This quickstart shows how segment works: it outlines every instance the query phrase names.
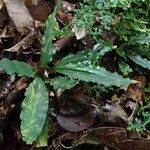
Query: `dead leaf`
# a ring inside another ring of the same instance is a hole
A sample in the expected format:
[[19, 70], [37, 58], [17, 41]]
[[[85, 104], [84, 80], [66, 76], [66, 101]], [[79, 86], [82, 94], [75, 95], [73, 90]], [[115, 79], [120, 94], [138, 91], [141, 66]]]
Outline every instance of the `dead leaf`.
[[1, 10], [4, 4], [3, 5], [3, 0], [0, 0], [0, 10]]
[[93, 129], [87, 130], [87, 135], [94, 139], [96, 140], [94, 141], [100, 142], [98, 143], [109, 145], [111, 147], [116, 148], [114, 149], [119, 149], [121, 147], [120, 144], [122, 141], [127, 139], [127, 137], [126, 130], [124, 128], [114, 127], [97, 127], [99, 128], [95, 128]]
[[3, 6], [0, 1], [0, 27], [2, 27], [4, 23], [8, 20], [8, 16], [7, 12], [6, 7], [3, 7]]
[[74, 36], [67, 36], [69, 37], [64, 37], [57, 41], [56, 41], [55, 45], [57, 49], [57, 51], [58, 51], [64, 47], [66, 45], [71, 42], [74, 38]]
[[133, 140], [132, 138], [132, 140], [130, 139], [126, 140], [125, 140], [120, 143], [121, 145], [121, 150], [149, 150], [150, 148], [150, 139], [137, 139]]
[[[111, 101], [118, 101], [123, 108], [128, 111], [128, 117], [129, 115], [128, 119], [129, 121], [133, 121], [132, 120], [137, 112], [137, 111], [139, 107], [139, 105], [143, 105], [144, 97], [145, 97], [144, 94], [144, 89], [146, 81], [145, 77], [143, 76], [138, 76], [133, 78], [138, 81], [136, 84], [133, 84], [128, 87], [124, 89], [120, 89], [125, 91], [123, 92], [122, 92], [121, 96], [116, 95], [118, 94], [113, 95], [111, 99], [113, 100]], [[129, 113], [130, 112], [132, 113]]]
[[25, 1], [25, 5], [26, 5], [31, 15], [34, 19], [35, 20], [37, 20], [45, 23], [45, 22], [47, 19], [49, 15], [52, 11], [52, 7], [51, 9], [50, 7], [45, 1], [41, 0], [23, 0]]
[[87, 129], [92, 126], [93, 126], [96, 121], [96, 116], [97, 114], [94, 109], [92, 110], [91, 110], [85, 113], [76, 115], [76, 116], [69, 117], [60, 115], [59, 114], [57, 115], [56, 116], [57, 121], [60, 126], [64, 129], [71, 132], [76, 132], [81, 131], [85, 129]]
[[[80, 139], [84, 139], [82, 138], [86, 136], [87, 135], [84, 136], [84, 134], [80, 132], [76, 133], [73, 133], [70, 132], [66, 133], [62, 135], [59, 137], [58, 136], [59, 141], [58, 145], [59, 143], [63, 148], [67, 149], [71, 149], [79, 145], [79, 142], [83, 140]], [[67, 143], [67, 147], [65, 144], [63, 143]], [[68, 144], [68, 141], [72, 141], [70, 142]]]
[[85, 28], [82, 29], [78, 31], [77, 27], [75, 25], [72, 30], [72, 32], [74, 32], [77, 40], [79, 40], [85, 37], [86, 36], [86, 32]]
[[57, 14], [57, 18], [63, 25], [67, 25], [70, 21], [71, 22], [72, 19], [73, 21], [73, 16], [71, 12], [73, 12], [75, 9], [75, 4], [69, 3], [71, 2], [62, 1], [62, 3], [60, 9], [59, 9]]
[[19, 0], [4, 0], [4, 2], [6, 6], [8, 13], [10, 17], [14, 23], [17, 29], [20, 33], [24, 34], [30, 31], [34, 31], [34, 21], [32, 17], [30, 15], [28, 10], [24, 4]]
[[5, 94], [3, 98], [1, 102], [0, 100], [0, 119], [5, 119], [10, 113], [16, 105], [16, 99], [18, 102], [19, 96], [20, 98], [19, 94], [21, 94], [22, 90], [26, 88], [28, 84], [29, 80], [29, 79], [25, 77], [21, 77], [20, 79], [10, 86], [9, 90], [6, 95]]
[[19, 42], [17, 44], [10, 48], [6, 49], [5, 50], [5, 51], [12, 52], [16, 52], [20, 50], [20, 48], [26, 49], [26, 48], [30, 47], [33, 41], [34, 37], [34, 33], [32, 32], [30, 33]]
[[[105, 122], [103, 123], [108, 122], [112, 124], [117, 125], [115, 124], [122, 126], [122, 124], [125, 128], [125, 126], [128, 121], [128, 117], [126, 113], [123, 109], [119, 104], [120, 103], [116, 103], [114, 102], [112, 103], [107, 103], [103, 106], [100, 107], [100, 109], [101, 109], [105, 112], [103, 112], [104, 114], [99, 113], [99, 118], [106, 118], [102, 120]], [[105, 117], [102, 116], [105, 114]]]
[[2, 82], [0, 85], [0, 100], [4, 95], [8, 94], [9, 89], [12, 84], [15, 80], [15, 74], [11, 74], [6, 80], [7, 81]]

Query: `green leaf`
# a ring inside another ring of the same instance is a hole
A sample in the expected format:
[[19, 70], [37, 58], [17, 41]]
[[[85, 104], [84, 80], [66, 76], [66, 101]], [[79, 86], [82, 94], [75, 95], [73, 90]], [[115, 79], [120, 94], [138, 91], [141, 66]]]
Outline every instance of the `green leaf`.
[[124, 49], [120, 48], [117, 48], [116, 51], [117, 54], [126, 60], [126, 55]]
[[105, 45], [101, 43], [99, 43], [95, 45], [91, 50], [81, 51], [74, 55], [72, 54], [62, 59], [61, 64], [62, 65], [68, 64], [69, 63], [73, 63], [84, 62], [84, 65], [88, 65], [90, 64], [95, 65], [97, 62], [97, 60], [107, 53], [109, 51], [112, 49], [112, 45], [105, 44]]
[[131, 72], [133, 71], [131, 67], [130, 69], [130, 67], [126, 62], [122, 61], [120, 62], [119, 63], [119, 68], [121, 72], [122, 72], [124, 76], [126, 76]]
[[51, 79], [47, 82], [55, 88], [53, 89], [60, 90], [62, 92], [68, 89], [71, 89], [72, 88], [80, 82], [71, 78], [65, 77], [57, 77], [53, 79]]
[[54, 56], [56, 52], [56, 48], [54, 44], [52, 43], [55, 37], [56, 31], [57, 33], [58, 24], [56, 18], [56, 14], [61, 1], [62, 0], [58, 0], [57, 6], [55, 8], [54, 12], [51, 14], [50, 15], [48, 18], [47, 22], [46, 23], [46, 29], [44, 33], [43, 40], [43, 45], [41, 58], [41, 62], [43, 66], [47, 65], [51, 60], [52, 62], [53, 56]]
[[97, 54], [99, 58], [100, 58], [113, 49], [113, 45], [109, 43], [103, 42], [98, 42], [98, 44], [97, 44], [93, 47], [92, 52], [93, 50], [97, 51]]
[[95, 51], [89, 50], [85, 50], [87, 51], [81, 51], [74, 55], [72, 54], [68, 56], [67, 56], [61, 60], [61, 65], [65, 65], [70, 63], [74, 63], [83, 62], [86, 64], [87, 63], [88, 65], [89, 62], [86, 60], [90, 60], [90, 64], [92, 62], [96, 62], [94, 61], [98, 59], [98, 53]]
[[136, 44], [150, 44], [150, 34], [146, 34], [148, 35], [144, 35], [136, 36], [132, 37], [129, 42], [130, 43], [135, 45]]
[[47, 118], [41, 133], [40, 134], [35, 142], [35, 147], [43, 147], [48, 145], [49, 131], [49, 123], [48, 118]]
[[5, 58], [1, 60], [0, 61], [0, 69], [1, 69], [5, 70], [7, 74], [17, 73], [19, 75], [17, 76], [22, 76], [24, 75], [30, 77], [34, 77], [36, 72], [35, 72], [33, 68], [27, 64], [23, 62], [15, 60], [10, 60], [6, 58]]
[[26, 91], [25, 95], [26, 97], [23, 102], [22, 105], [23, 110], [22, 111], [20, 116], [21, 122], [21, 130], [23, 141], [24, 141], [28, 144], [32, 144], [37, 138], [40, 134], [42, 130], [46, 119], [48, 107], [49, 98], [48, 97], [48, 92], [46, 87], [44, 83], [41, 78], [36, 77], [32, 83], [30, 83], [30, 84]]
[[[122, 86], [130, 84], [136, 82], [133, 80], [128, 79], [130, 78], [124, 78], [116, 73], [112, 73], [108, 71], [103, 68], [100, 68], [98, 65], [97, 67], [91, 64], [92, 63], [88, 60], [84, 62], [80, 62], [80, 61], [76, 63], [71, 63], [71, 60], [67, 65], [66, 59], [64, 64], [63, 60], [57, 65], [56, 66], [56, 71], [60, 73], [64, 74], [72, 78], [79, 79], [88, 82], [96, 82], [96, 83], [101, 85], [102, 83], [105, 86], [112, 86], [114, 85], [119, 87]], [[75, 57], [74, 55], [73, 57]]]
[[141, 57], [142, 56], [137, 55], [135, 56], [128, 56], [129, 58], [137, 64], [141, 66], [150, 70], [150, 61]]

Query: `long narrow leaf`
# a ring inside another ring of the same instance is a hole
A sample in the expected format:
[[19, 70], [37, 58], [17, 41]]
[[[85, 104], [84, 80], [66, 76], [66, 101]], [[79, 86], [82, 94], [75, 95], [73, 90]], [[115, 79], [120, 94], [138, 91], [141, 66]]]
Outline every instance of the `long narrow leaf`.
[[96, 82], [98, 84], [103, 84], [105, 86], [118, 86], [118, 87], [130, 84], [136, 82], [133, 80], [128, 79], [130, 78], [124, 78], [116, 73], [112, 73], [108, 71], [103, 68], [97, 67], [91, 65], [87, 66], [83, 66], [78, 63], [79, 64], [70, 64], [72, 63], [65, 65], [61, 65], [61, 63], [56, 66], [56, 71], [58, 72], [66, 75], [73, 78], [82, 80], [88, 82]]
[[144, 35], [136, 36], [132, 37], [129, 42], [132, 44], [145, 44], [149, 43], [150, 45], [150, 34], [146, 34], [148, 35]]
[[61, 0], [58, 0], [57, 6], [55, 8], [54, 12], [51, 14], [50, 15], [47, 21], [46, 25], [46, 29], [44, 33], [43, 40], [43, 45], [41, 58], [41, 62], [43, 66], [47, 65], [51, 60], [52, 62], [53, 56], [54, 56], [56, 52], [56, 48], [54, 44], [52, 43], [55, 37], [56, 32], [55, 34], [56, 30], [57, 31], [58, 24], [56, 20], [56, 13], [60, 4]]
[[137, 64], [141, 66], [150, 70], [150, 61], [141, 57], [142, 56], [137, 55], [135, 56], [128, 56], [129, 58]]
[[24, 75], [30, 77], [34, 77], [36, 72], [32, 67], [27, 64], [26, 63], [15, 60], [10, 60], [6, 58], [5, 58], [1, 60], [0, 61], [0, 69], [1, 69], [5, 70], [7, 74], [17, 73], [19, 75], [17, 76], [22, 76]]
[[37, 138], [40, 134], [42, 130], [45, 123], [46, 117], [47, 116], [48, 104], [49, 99], [48, 98], [48, 92], [46, 87], [43, 81], [39, 78], [35, 78], [34, 80], [29, 86], [26, 91], [25, 95], [26, 97], [23, 102], [22, 105], [23, 110], [22, 111], [20, 117], [22, 121], [21, 122], [21, 130], [23, 141], [24, 141], [28, 144], [32, 144]]

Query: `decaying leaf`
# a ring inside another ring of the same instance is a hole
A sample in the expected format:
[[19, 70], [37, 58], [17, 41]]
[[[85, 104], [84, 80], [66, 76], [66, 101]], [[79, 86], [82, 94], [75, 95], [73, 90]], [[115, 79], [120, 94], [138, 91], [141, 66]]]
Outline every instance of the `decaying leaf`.
[[4, 38], [7, 38], [15, 36], [12, 34], [14, 33], [8, 33], [8, 28], [7, 27], [5, 28], [1, 31], [0, 32], [0, 40]]
[[106, 105], [100, 107], [99, 110], [99, 118], [104, 118], [101, 123], [103, 124], [107, 122], [109, 122], [111, 124], [116, 125], [117, 123], [117, 125], [125, 127], [128, 121], [128, 117], [126, 113], [123, 109], [119, 104], [120, 103], [115, 103], [115, 102], [113, 103], [106, 103]]
[[8, 20], [8, 15], [6, 9], [3, 4], [2, 0], [0, 0], [0, 27], [2, 27], [4, 23]]
[[142, 105], [144, 100], [144, 89], [146, 81], [145, 77], [143, 76], [138, 76], [134, 78], [135, 80], [140, 81], [135, 84], [129, 86], [126, 92], [126, 95], [128, 98], [138, 102]]
[[6, 6], [8, 13], [15, 25], [18, 31], [23, 34], [28, 32], [30, 31], [34, 31], [34, 21], [32, 17], [30, 15], [28, 10], [24, 4], [19, 0], [3, 0]]
[[127, 139], [129, 140], [125, 140], [121, 142], [121, 150], [149, 150], [150, 146], [150, 139], [134, 139], [136, 140], [132, 139]]
[[86, 35], [86, 31], [84, 27], [82, 30], [78, 31], [76, 27], [75, 26], [72, 30], [72, 32], [74, 32], [77, 40], [79, 40], [85, 37]]
[[96, 121], [96, 115], [97, 115], [94, 109], [92, 110], [91, 110], [82, 114], [78, 114], [75, 116], [70, 117], [59, 115], [61, 114], [57, 114], [56, 117], [58, 124], [64, 129], [71, 132], [76, 132], [81, 131], [85, 129], [87, 129], [92, 126], [93, 126]]
[[34, 19], [35, 20], [42, 21], [40, 22], [45, 22], [48, 16], [51, 12], [52, 10], [46, 2], [47, 1], [39, 0], [23, 0], [25, 1], [25, 5], [26, 5], [31, 15]]
[[[20, 94], [22, 94], [22, 90], [24, 90], [27, 86], [29, 81], [26, 77], [22, 77], [11, 85], [10, 85], [9, 89], [8, 89], [6, 94], [1, 94], [1, 96], [3, 96], [0, 103], [0, 119], [5, 119], [12, 111], [15, 106], [16, 100], [17, 102], [20, 101]], [[14, 80], [12, 79], [11, 79], [12, 81]], [[13, 76], [12, 77], [13, 79]]]
[[66, 25], [73, 19], [73, 15], [69, 12], [73, 12], [75, 9], [75, 5], [71, 3], [66, 1], [62, 1], [62, 3], [58, 12], [57, 17], [57, 18], [62, 24]]
[[[114, 148], [115, 149], [120, 149], [121, 145], [120, 144], [121, 142], [127, 139], [127, 137], [126, 130], [124, 128], [114, 127], [99, 127], [97, 128], [90, 129], [86, 131], [85, 130], [82, 134], [81, 132], [77, 133], [67, 133], [59, 137], [59, 141], [62, 146], [67, 149], [73, 148], [79, 145], [86, 144], [91, 144], [95, 145], [102, 144], [109, 145], [109, 146]], [[62, 143], [67, 143], [67, 145], [68, 145], [68, 142], [66, 141], [73, 141], [69, 144], [70, 146], [66, 146], [65, 144]]]
[[97, 128], [88, 130], [87, 133], [87, 135], [91, 137], [92, 138], [93, 138], [100, 143], [102, 143], [110, 146], [111, 147], [118, 149], [122, 146], [120, 146], [121, 141], [126, 140], [127, 138], [127, 134], [125, 129], [124, 128], [114, 127], [99, 127]]
[[0, 99], [9, 92], [8, 91], [8, 90], [13, 82], [15, 81], [15, 74], [11, 74], [6, 80], [7, 81], [3, 81], [1, 85], [0, 83]]
[[144, 97], [144, 89], [146, 81], [145, 77], [143, 76], [138, 76], [133, 78], [137, 81], [138, 81], [137, 83], [133, 84], [132, 84], [125, 89], [124, 88], [124, 92], [120, 95], [122, 96], [117, 96], [116, 94], [112, 96], [112, 101], [118, 101], [122, 107], [123, 106], [125, 109], [129, 109], [133, 112], [132, 113], [127, 115], [131, 116], [127, 119], [130, 120], [132, 120], [136, 113], [139, 107], [139, 105], [143, 105], [143, 102], [145, 98]]
[[1, 10], [4, 4], [3, 5], [3, 0], [0, 0], [0, 10]]
[[20, 50], [21, 48], [25, 49], [31, 46], [32, 43], [34, 38], [34, 34], [32, 32], [30, 33], [19, 42], [17, 44], [10, 48], [6, 49], [5, 50], [5, 51], [12, 52], [16, 52]]

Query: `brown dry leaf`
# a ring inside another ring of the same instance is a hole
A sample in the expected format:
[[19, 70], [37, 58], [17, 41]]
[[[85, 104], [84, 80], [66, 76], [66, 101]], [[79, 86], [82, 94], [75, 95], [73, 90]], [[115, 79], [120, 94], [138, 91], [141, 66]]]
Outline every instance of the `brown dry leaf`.
[[126, 88], [125, 86], [124, 90], [122, 87], [121, 89], [125, 91], [122, 95], [118, 97], [116, 94], [112, 96], [112, 101], [119, 101], [120, 104], [124, 103], [127, 99], [133, 99], [131, 100], [136, 101], [142, 105], [143, 104], [144, 96], [144, 89], [146, 81], [146, 78], [143, 76], [138, 76], [133, 78], [137, 81], [139, 81], [135, 84], [133, 84]]
[[30, 33], [19, 42], [17, 44], [10, 48], [6, 49], [5, 50], [5, 51], [12, 52], [16, 52], [20, 50], [20, 48], [26, 49], [26, 48], [30, 47], [33, 41], [34, 37], [34, 33], [32, 32]]
[[6, 80], [7, 81], [3, 81], [0, 85], [0, 100], [4, 95], [8, 94], [9, 89], [12, 84], [14, 83], [15, 79], [15, 74], [11, 74]]
[[4, 4], [3, 5], [3, 0], [0, 0], [0, 10], [1, 10]]
[[139, 82], [128, 87], [127, 92], [126, 90], [126, 94], [127, 98], [137, 101], [142, 105], [143, 104], [144, 94], [144, 89], [146, 81], [145, 77], [143, 76], [138, 76], [134, 78], [135, 80], [139, 81]]
[[12, 85], [11, 85], [7, 94], [5, 95], [0, 103], [0, 119], [4, 119], [8, 116], [15, 106], [16, 105], [15, 102], [18, 101], [19, 97], [20, 98], [19, 94], [21, 94], [22, 90], [23, 90], [27, 87], [29, 80], [29, 79], [25, 77], [21, 77], [21, 78]]
[[4, 0], [4, 2], [6, 6], [8, 13], [10, 17], [14, 23], [17, 29], [20, 33], [24, 34], [30, 31], [34, 31], [34, 21], [32, 17], [30, 15], [28, 10], [24, 4], [19, 0]]
[[136, 140], [131, 139], [133, 140], [129, 139], [124, 141], [123, 141], [119, 144], [121, 144], [121, 150], [149, 150], [150, 148], [150, 139], [134, 139]]
[[109, 104], [108, 102], [105, 106], [101, 106], [100, 109], [101, 110], [103, 111], [99, 111], [99, 118], [105, 118], [102, 120], [104, 124], [106, 122], [116, 125], [123, 126], [125, 127], [128, 120], [128, 117], [126, 113], [123, 109], [119, 104], [120, 103], [115, 103], [116, 102], [112, 103]]
[[42, 21], [40, 22], [45, 22], [47, 19], [49, 14], [50, 14], [52, 10], [46, 2], [42, 0], [23, 0], [25, 1], [25, 5], [26, 5], [31, 15], [34, 19], [35, 20]]
[[114, 127], [100, 127], [92, 129], [91, 129], [87, 131], [87, 135], [94, 139], [96, 140], [94, 141], [100, 142], [98, 143], [109, 145], [109, 146], [114, 148], [116, 149], [120, 149], [121, 145], [120, 144], [121, 142], [127, 139], [127, 137], [126, 130], [124, 128]]
[[118, 101], [120, 104], [124, 109], [132, 111], [132, 113], [128, 114], [129, 116], [128, 120], [130, 120], [131, 121], [134, 117], [137, 112], [137, 111], [139, 107], [139, 105], [143, 105], [144, 97], [145, 97], [144, 94], [144, 89], [146, 81], [145, 77], [143, 76], [138, 76], [134, 78], [134, 79], [138, 81], [136, 84], [132, 84], [127, 88], [121, 90], [125, 90], [124, 91], [121, 96], [116, 95], [116, 94], [112, 96], [112, 101]]
[[64, 1], [63, 0], [60, 8], [57, 14], [57, 19], [64, 25], [68, 24], [73, 18], [73, 15], [69, 12], [73, 12], [75, 9], [75, 4], [74, 4]]
[[[56, 144], [60, 144], [63, 148], [68, 149], [74, 148], [74, 147], [78, 146], [80, 141], [83, 141], [80, 139], [83, 139], [83, 137], [87, 136], [85, 135], [81, 132], [75, 133], [67, 132], [69, 133], [66, 133], [62, 135], [59, 137], [59, 141], [57, 142], [60, 142]], [[73, 142], [69, 142], [68, 144], [68, 141], [72, 141]], [[63, 143], [67, 143], [67, 146], [65, 144]]]
[[[119, 150], [121, 146], [121, 142], [127, 140], [127, 136], [126, 131], [124, 128], [114, 127], [100, 127], [96, 128], [90, 129], [84, 132], [82, 133], [84, 134], [79, 133], [74, 134], [70, 133], [65, 134], [61, 139], [61, 144], [63, 140], [72, 139], [73, 141], [71, 146], [69, 147], [71, 148], [75, 147], [79, 145], [86, 144], [93, 144], [95, 145], [100, 144], [104, 144], [109, 146], [115, 149]], [[63, 147], [65, 146], [63, 145], [62, 145]]]
[[55, 45], [57, 49], [58, 52], [60, 50], [69, 43], [74, 39], [74, 36], [67, 36], [69, 37], [64, 37], [56, 41]]
[[0, 27], [2, 27], [4, 23], [8, 20], [8, 15], [5, 7], [3, 7], [3, 5], [0, 0]]
[[9, 37], [7, 34], [7, 28], [2, 29], [4, 30], [0, 30], [0, 39]]
[[71, 132], [76, 132], [81, 131], [85, 129], [87, 129], [92, 126], [93, 126], [96, 121], [96, 115], [97, 115], [94, 109], [93, 110], [89, 110], [89, 111], [82, 114], [79, 114], [75, 116], [70, 117], [64, 116], [58, 115], [60, 114], [56, 115], [56, 117], [57, 121], [60, 126], [64, 129]]

